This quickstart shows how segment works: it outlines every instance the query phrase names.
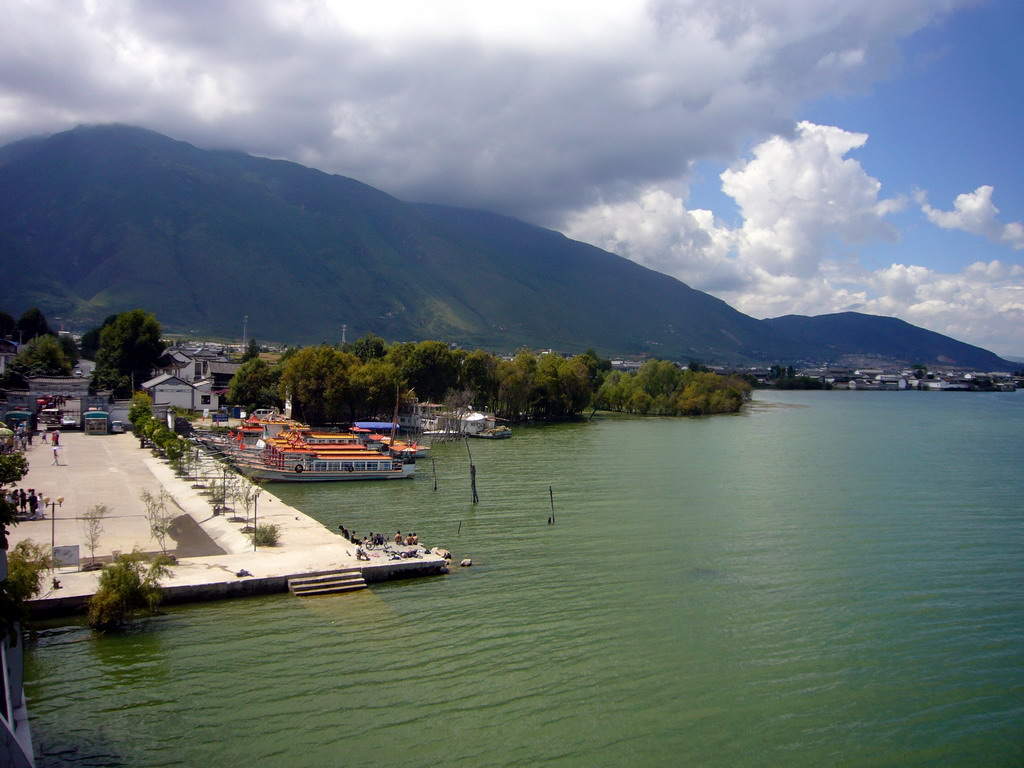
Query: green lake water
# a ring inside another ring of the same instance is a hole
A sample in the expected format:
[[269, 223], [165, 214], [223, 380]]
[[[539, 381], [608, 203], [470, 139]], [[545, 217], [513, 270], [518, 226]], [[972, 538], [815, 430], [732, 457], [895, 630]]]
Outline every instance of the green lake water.
[[[445, 546], [475, 564], [442, 577], [392, 582], [340, 597], [301, 600], [285, 595], [171, 608], [117, 636], [97, 635], [80, 624], [46, 629], [29, 648], [26, 677], [39, 766], [403, 766], [1020, 766], [1024, 761], [1024, 393], [763, 392], [743, 415], [700, 419], [603, 418], [580, 424], [519, 428], [511, 441], [471, 441], [481, 503], [471, 505], [466, 445], [435, 446], [436, 491], [428, 458], [411, 481], [273, 488], [282, 498], [334, 528], [418, 532], [422, 543]], [[554, 491], [555, 525], [549, 525], [549, 486]]]

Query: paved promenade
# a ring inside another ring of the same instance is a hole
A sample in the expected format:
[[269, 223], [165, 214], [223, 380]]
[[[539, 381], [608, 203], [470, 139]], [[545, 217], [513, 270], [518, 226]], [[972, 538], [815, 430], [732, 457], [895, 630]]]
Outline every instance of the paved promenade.
[[[167, 541], [168, 552], [179, 558], [170, 577], [161, 582], [169, 590], [192, 587], [196, 599], [203, 599], [203, 585], [210, 585], [204, 596], [215, 597], [220, 593], [213, 584], [232, 589], [240, 571], [246, 570], [258, 581], [362, 566], [366, 570], [367, 563], [356, 560], [354, 546], [310, 517], [289, 506], [264, 489], [258, 498], [258, 523], [274, 523], [280, 528], [280, 546], [254, 549], [248, 537], [241, 533], [242, 524], [229, 522], [228, 516], [214, 514], [210, 498], [191, 486], [190, 481], [176, 477], [168, 464], [154, 457], [148, 449], [140, 449], [138, 439], [129, 434], [89, 436], [79, 432], [62, 433], [60, 465], [54, 466], [51, 447], [37, 440], [27, 453], [31, 468], [19, 487], [34, 488], [52, 499], [63, 496], [63, 505], [45, 508], [45, 519], [19, 523], [11, 529], [11, 546], [24, 539], [58, 546], [79, 545], [82, 562], [90, 561], [81, 516], [95, 504], [108, 506], [95, 556], [106, 559], [116, 552], [128, 553], [136, 548], [153, 554], [161, 549], [152, 537], [140, 495], [147, 490], [154, 494], [164, 487], [184, 518], [179, 520], [175, 533], [179, 541]], [[61, 584], [59, 591], [46, 584], [38, 600], [79, 598], [95, 593], [99, 571], [83, 572], [74, 567], [63, 567], [54, 574]], [[423, 560], [409, 561], [409, 565], [436, 566], [444, 561], [433, 555], [425, 555]], [[395, 567], [371, 561], [382, 579], [394, 575]]]

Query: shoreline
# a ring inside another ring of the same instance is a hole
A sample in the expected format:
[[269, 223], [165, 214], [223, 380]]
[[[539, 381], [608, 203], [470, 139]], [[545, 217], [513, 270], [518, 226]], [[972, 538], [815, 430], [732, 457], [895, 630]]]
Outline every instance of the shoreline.
[[[10, 547], [27, 538], [43, 544], [50, 540], [58, 547], [79, 546], [80, 563], [90, 562], [81, 515], [98, 503], [108, 507], [96, 552], [97, 559], [109, 560], [116, 554], [139, 549], [150, 554], [162, 551], [152, 535], [139, 494], [165, 489], [182, 515], [175, 515], [179, 537], [166, 551], [179, 559], [161, 585], [165, 604], [205, 601], [288, 591], [288, 579], [358, 569], [366, 583], [447, 572], [445, 558], [425, 551], [421, 557], [393, 561], [384, 559], [379, 551], [370, 551], [370, 562], [357, 560], [354, 545], [262, 487], [256, 509], [256, 521], [279, 526], [279, 546], [254, 548], [237, 523], [230, 522], [228, 515], [214, 514], [210, 500], [186, 478], [177, 477], [169, 465], [139, 446], [133, 434], [103, 435], [63, 432], [60, 465], [52, 465], [50, 446], [36, 440], [26, 453], [31, 470], [17, 487], [36, 488], [52, 499], [63, 496], [65, 503], [44, 508], [44, 519], [20, 522], [10, 530]], [[46, 579], [39, 595], [28, 603], [33, 616], [50, 618], [80, 614], [89, 598], [96, 592], [100, 571], [82, 571], [78, 565], [56, 568]], [[59, 579], [60, 589], [54, 589], [51, 579]]]

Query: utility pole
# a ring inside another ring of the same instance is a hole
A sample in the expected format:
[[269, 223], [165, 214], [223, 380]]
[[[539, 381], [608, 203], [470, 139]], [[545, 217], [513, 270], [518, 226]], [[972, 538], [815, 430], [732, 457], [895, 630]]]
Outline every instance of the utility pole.
[[243, 355], [245, 351], [247, 343], [247, 324], [248, 316], [244, 314], [243, 321], [243, 326], [242, 347]]
[[346, 339], [347, 325], [343, 323], [342, 328], [342, 335], [341, 344], [344, 346], [346, 343]]

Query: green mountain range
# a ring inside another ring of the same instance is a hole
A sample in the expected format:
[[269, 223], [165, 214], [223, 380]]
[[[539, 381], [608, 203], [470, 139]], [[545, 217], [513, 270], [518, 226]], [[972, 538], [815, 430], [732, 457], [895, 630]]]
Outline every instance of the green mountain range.
[[[781, 321], [759, 321], [670, 277], [552, 231], [487, 212], [403, 202], [358, 181], [285, 162], [228, 151], [206, 151], [141, 128], [114, 125], [87, 127], [0, 148], [0, 307], [15, 315], [33, 306], [83, 331], [111, 313], [141, 306], [154, 313], [168, 331], [240, 337], [244, 315], [252, 338], [293, 343], [338, 342], [345, 325], [349, 340], [371, 331], [391, 340], [437, 339], [500, 351], [524, 346], [576, 352], [591, 348], [608, 355], [642, 355], [721, 362], [790, 361], [859, 352], [845, 345], [861, 334], [838, 331], [882, 319], [847, 312], [833, 335], [810, 341]], [[951, 346], [891, 344], [912, 362], [934, 363], [945, 357], [964, 367], [1006, 368], [993, 354], [934, 334]], [[882, 336], [907, 330], [890, 326], [878, 329]]]

